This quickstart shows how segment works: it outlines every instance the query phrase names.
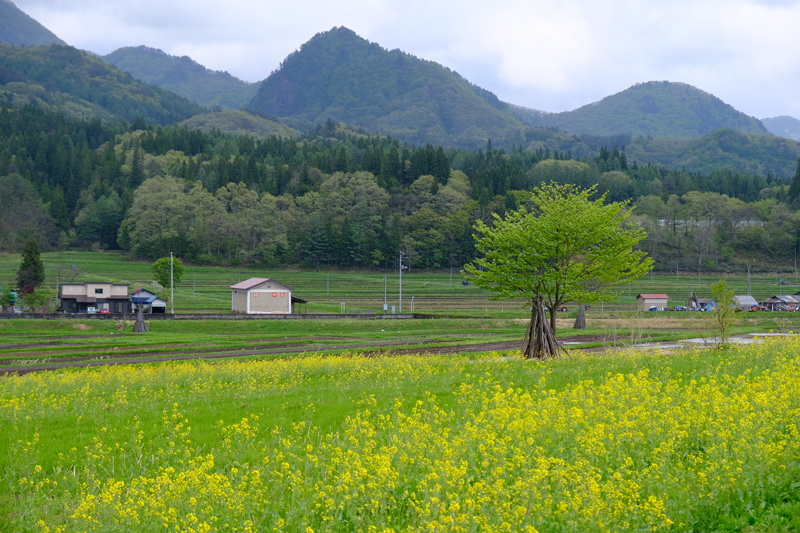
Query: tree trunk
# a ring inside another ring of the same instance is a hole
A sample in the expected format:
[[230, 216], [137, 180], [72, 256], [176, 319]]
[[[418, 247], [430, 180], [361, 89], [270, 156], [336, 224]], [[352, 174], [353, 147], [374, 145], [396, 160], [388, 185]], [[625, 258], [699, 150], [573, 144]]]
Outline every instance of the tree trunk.
[[585, 314], [585, 306], [582, 304], [578, 304], [578, 313], [573, 329], [587, 329]]
[[532, 301], [531, 314], [531, 320], [525, 338], [525, 346], [523, 354], [526, 359], [544, 360], [544, 359], [557, 357], [560, 349], [553, 330], [548, 319], [547, 313], [544, 309], [544, 303], [538, 294]]

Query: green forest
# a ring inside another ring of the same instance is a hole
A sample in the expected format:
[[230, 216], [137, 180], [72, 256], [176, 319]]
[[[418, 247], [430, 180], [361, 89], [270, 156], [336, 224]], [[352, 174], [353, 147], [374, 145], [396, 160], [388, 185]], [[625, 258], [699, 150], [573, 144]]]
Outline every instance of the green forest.
[[474, 257], [474, 221], [490, 222], [493, 214], [524, 207], [534, 186], [552, 181], [592, 187], [612, 201], [632, 200], [632, 220], [646, 229], [649, 237], [641, 244], [662, 271], [721, 271], [748, 268], [765, 270], [794, 262], [800, 233], [800, 216], [793, 205], [800, 193], [800, 172], [794, 181], [721, 168], [705, 174], [639, 164], [622, 149], [609, 144], [575, 157], [568, 151], [487, 146], [477, 151], [429, 145], [413, 147], [388, 137], [356, 133], [329, 120], [296, 139], [273, 137], [263, 139], [145, 123], [143, 119], [112, 124], [70, 117], [31, 105], [19, 107], [0, 106], [0, 133], [6, 141], [0, 148], [0, 252], [19, 252], [30, 237], [35, 239], [43, 251], [59, 249], [121, 249], [138, 259], [152, 259], [173, 253], [185, 261], [200, 264], [365, 268], [391, 268], [402, 250], [410, 267], [418, 269], [460, 268]]

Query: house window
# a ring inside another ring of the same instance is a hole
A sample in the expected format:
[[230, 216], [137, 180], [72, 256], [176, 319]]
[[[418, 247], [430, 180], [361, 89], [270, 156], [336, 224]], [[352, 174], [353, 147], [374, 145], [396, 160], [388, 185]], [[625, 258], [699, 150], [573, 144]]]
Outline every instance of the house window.
[[103, 289], [101, 288], [96, 288], [94, 291], [95, 294], [103, 294]]

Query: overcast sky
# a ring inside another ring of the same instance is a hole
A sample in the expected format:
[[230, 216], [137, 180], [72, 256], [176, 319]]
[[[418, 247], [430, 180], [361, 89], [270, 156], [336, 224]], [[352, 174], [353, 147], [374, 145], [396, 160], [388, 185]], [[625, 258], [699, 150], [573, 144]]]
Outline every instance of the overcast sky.
[[272, 0], [13, 0], [17, 6], [69, 44], [102, 55], [124, 46], [147, 45], [177, 56], [188, 55], [202, 65], [253, 82], [265, 79], [285, 57], [316, 34], [343, 25], [367, 40], [445, 65], [507, 102], [547, 111], [565, 111], [589, 104], [641, 82], [663, 80], [688, 83], [718, 97], [743, 112], [759, 118], [787, 115], [800, 117], [800, 0], [445, 0], [338, 0], [334, 1]]

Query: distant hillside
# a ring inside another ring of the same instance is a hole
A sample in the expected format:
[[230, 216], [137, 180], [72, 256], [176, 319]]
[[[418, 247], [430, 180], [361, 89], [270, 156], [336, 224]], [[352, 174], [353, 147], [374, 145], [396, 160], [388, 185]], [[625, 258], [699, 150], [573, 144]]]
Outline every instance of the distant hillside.
[[515, 109], [515, 116], [530, 126], [555, 127], [577, 134], [605, 135], [624, 134], [657, 138], [698, 138], [718, 129], [728, 129], [746, 133], [763, 134], [768, 131], [759, 120], [741, 113], [715, 96], [687, 84], [667, 82], [648, 82], [633, 86], [623, 91], [572, 111], [559, 113], [546, 113], [520, 108]]
[[767, 118], [761, 119], [762, 122], [769, 131], [775, 135], [792, 139], [796, 141], [800, 141], [800, 120], [789, 116], [779, 116], [777, 117]]
[[252, 99], [257, 90], [257, 84], [244, 82], [226, 72], [209, 70], [187, 56], [179, 57], [170, 55], [160, 50], [143, 46], [122, 48], [102, 57], [105, 61], [131, 74], [134, 78], [168, 90], [206, 107], [212, 108], [216, 106], [225, 109], [240, 109]]
[[60, 44], [65, 45], [66, 43], [60, 39], [37, 21], [30, 17], [9, 0], [0, 0], [0, 42], [16, 45], [32, 46], [50, 44]]
[[494, 95], [467, 82], [464, 78], [434, 62], [422, 60], [398, 50], [388, 51], [363, 39], [347, 28], [340, 27], [317, 35], [284, 60], [279, 69], [268, 77], [246, 109], [255, 113], [287, 118], [288, 123], [299, 129], [305, 129], [329, 119], [350, 124], [369, 133], [379, 132], [411, 143], [474, 147], [485, 146], [487, 139], [510, 140], [522, 136], [525, 126], [507, 113], [507, 105], [499, 101]]
[[792, 140], [771, 135], [759, 135], [727, 130], [716, 130], [710, 134], [696, 139], [664, 139], [637, 137], [626, 148], [628, 159], [643, 164], [648, 163], [662, 165], [669, 168], [709, 174], [718, 169], [727, 168], [764, 176], [771, 174], [778, 177], [789, 178], [794, 175], [800, 155], [800, 144]]
[[239, 110], [224, 110], [220, 111], [196, 115], [180, 123], [190, 129], [198, 129], [206, 133], [215, 130], [219, 132], [240, 135], [248, 135], [261, 138], [266, 138], [273, 135], [285, 138], [299, 138], [302, 134], [296, 130], [278, 122], [247, 113]]
[[206, 110], [171, 92], [135, 80], [128, 74], [87, 53], [68, 46], [52, 45], [24, 48], [0, 43], [0, 97], [15, 105], [35, 103], [46, 109], [56, 110], [83, 118], [99, 118], [103, 120], [125, 120], [131, 122], [139, 117], [149, 122], [168, 124], [183, 120]]

